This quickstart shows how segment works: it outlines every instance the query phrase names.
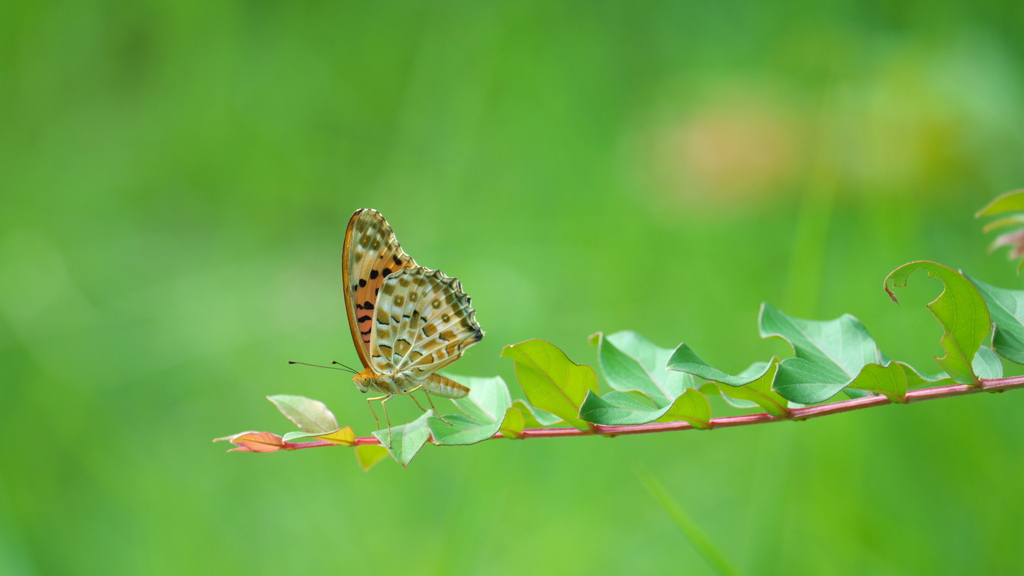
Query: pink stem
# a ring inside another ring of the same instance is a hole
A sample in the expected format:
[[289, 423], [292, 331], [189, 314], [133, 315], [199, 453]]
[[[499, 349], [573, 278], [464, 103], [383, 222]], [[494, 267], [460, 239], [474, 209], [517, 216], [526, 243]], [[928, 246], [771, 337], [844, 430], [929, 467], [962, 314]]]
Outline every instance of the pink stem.
[[[792, 420], [802, 420], [893, 403], [886, 397], [878, 394], [866, 397], [801, 408], [791, 409], [789, 418], [762, 413], [715, 418], [710, 421], [710, 429], [723, 428]], [[521, 438], [548, 438], [598, 435], [607, 436], [642, 434], [693, 429], [692, 425], [686, 422], [669, 422], [622, 426], [607, 426], [593, 425], [593, 429], [581, 430], [574, 428], [557, 428], [523, 429]], [[913, 390], [907, 392], [905, 399], [907, 403], [987, 392], [996, 393], [1024, 387], [1024, 375], [998, 379], [981, 380], [979, 385], [953, 385]], [[292, 450], [337, 445], [324, 441], [303, 443], [285, 443], [286, 449]], [[355, 445], [380, 445], [379, 441], [374, 437], [355, 438]], [[496, 434], [492, 439], [505, 438], [500, 434]]]

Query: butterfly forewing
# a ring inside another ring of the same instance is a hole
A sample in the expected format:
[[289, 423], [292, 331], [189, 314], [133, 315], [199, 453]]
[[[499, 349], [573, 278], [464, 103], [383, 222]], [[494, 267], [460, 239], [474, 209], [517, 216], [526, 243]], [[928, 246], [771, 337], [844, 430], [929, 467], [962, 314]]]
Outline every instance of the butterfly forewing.
[[483, 336], [468, 296], [463, 292], [457, 279], [448, 277], [439, 271], [418, 267], [403, 270], [392, 275], [382, 284], [375, 310], [370, 350], [372, 357], [370, 366], [375, 372], [383, 374], [403, 373], [415, 379], [425, 379], [435, 371], [455, 361], [465, 349], [479, 341]]
[[370, 346], [373, 318], [379, 291], [384, 281], [390, 274], [416, 265], [415, 261], [403, 251], [390, 226], [378, 211], [370, 209], [360, 209], [350, 219], [346, 233], [343, 252], [343, 280], [345, 284], [345, 298], [353, 340], [364, 368], [370, 368]]

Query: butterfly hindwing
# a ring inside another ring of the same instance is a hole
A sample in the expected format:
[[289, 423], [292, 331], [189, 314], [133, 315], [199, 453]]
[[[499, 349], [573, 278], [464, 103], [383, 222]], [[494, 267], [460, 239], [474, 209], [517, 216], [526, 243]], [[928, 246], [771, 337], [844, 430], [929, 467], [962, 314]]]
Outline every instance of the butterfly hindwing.
[[374, 312], [380, 288], [387, 277], [398, 270], [416, 266], [415, 260], [403, 251], [390, 226], [380, 213], [371, 209], [362, 209], [355, 212], [348, 225], [343, 248], [343, 276], [346, 305], [353, 340], [364, 368], [370, 368], [370, 343]]
[[376, 373], [387, 374], [403, 373], [416, 380], [424, 380], [434, 372], [456, 360], [465, 349], [482, 339], [483, 333], [476, 321], [469, 297], [463, 292], [457, 279], [448, 277], [439, 271], [416, 267], [394, 273], [382, 284], [374, 315], [370, 366]]

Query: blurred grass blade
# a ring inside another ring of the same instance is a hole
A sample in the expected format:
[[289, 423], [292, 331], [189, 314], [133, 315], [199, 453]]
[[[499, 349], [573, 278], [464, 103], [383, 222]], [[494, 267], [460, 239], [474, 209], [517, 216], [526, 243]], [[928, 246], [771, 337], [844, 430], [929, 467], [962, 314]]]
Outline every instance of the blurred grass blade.
[[724, 576], [739, 576], [740, 572], [730, 563], [724, 554], [703, 532], [699, 527], [672, 498], [662, 485], [649, 473], [644, 470], [638, 470], [637, 474], [641, 482], [648, 491], [670, 516], [698, 553], [717, 574]]

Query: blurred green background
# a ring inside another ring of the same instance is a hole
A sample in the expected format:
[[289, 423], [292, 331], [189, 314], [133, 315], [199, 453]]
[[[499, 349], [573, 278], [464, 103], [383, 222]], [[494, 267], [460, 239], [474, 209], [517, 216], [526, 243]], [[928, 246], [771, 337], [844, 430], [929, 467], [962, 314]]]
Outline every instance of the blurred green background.
[[[848, 311], [862, 320], [888, 354], [933, 372], [940, 328], [921, 305], [938, 294], [939, 284], [916, 276], [896, 307], [880, 288], [885, 274], [906, 261], [931, 258], [1002, 287], [1020, 286], [1012, 265], [984, 253], [987, 242], [972, 214], [996, 195], [1024, 185], [1024, 5], [1019, 2], [509, 2], [108, 2], [17, 2], [0, 4], [0, 563], [1, 574], [363, 574], [712, 573], [637, 479], [645, 471], [658, 479], [744, 574], [1011, 574], [1024, 564], [1024, 507], [1020, 393], [885, 407], [803, 423], [633, 437], [491, 442], [465, 449], [426, 447], [407, 471], [389, 461], [364, 474], [346, 447], [267, 455], [227, 454], [209, 439], [250, 429], [286, 432], [292, 428], [263, 396], [296, 393], [324, 401], [362, 436], [373, 428], [363, 397], [343, 374], [286, 365], [286, 360], [357, 362], [346, 323], [339, 273], [344, 225], [357, 207], [379, 208], [417, 261], [461, 278], [488, 336], [451, 369], [455, 374], [502, 375], [521, 396], [502, 346], [530, 338], [550, 339], [579, 363], [597, 364], [589, 334], [633, 328], [666, 348], [685, 341], [713, 365], [735, 372], [788, 346], [756, 337], [758, 303], [766, 300], [795, 316], [828, 320]], [[416, 416], [410, 402], [395, 400], [395, 415]]]

